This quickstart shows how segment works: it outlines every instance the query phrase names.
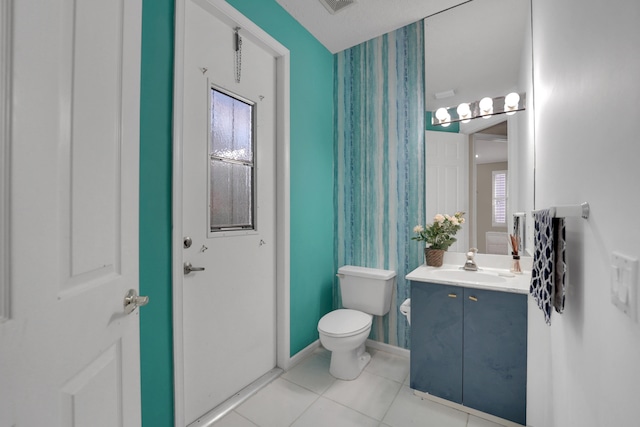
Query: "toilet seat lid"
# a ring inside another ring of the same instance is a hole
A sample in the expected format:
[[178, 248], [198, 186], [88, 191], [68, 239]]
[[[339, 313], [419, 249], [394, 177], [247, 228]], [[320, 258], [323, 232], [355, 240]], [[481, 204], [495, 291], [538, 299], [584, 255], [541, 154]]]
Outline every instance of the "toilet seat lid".
[[348, 336], [355, 335], [362, 332], [371, 326], [372, 322], [372, 315], [357, 310], [347, 309], [338, 309], [327, 314], [321, 318], [318, 324], [318, 331], [330, 336], [338, 337], [339, 336]]

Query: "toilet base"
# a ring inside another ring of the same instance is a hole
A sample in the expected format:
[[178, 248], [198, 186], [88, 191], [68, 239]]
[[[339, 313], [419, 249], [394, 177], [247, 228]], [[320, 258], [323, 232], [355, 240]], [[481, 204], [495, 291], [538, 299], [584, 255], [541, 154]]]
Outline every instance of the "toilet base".
[[354, 349], [345, 351], [332, 351], [331, 355], [330, 370], [330, 374], [336, 378], [344, 380], [353, 380], [357, 378], [369, 362], [371, 359], [371, 355], [365, 351], [365, 343]]

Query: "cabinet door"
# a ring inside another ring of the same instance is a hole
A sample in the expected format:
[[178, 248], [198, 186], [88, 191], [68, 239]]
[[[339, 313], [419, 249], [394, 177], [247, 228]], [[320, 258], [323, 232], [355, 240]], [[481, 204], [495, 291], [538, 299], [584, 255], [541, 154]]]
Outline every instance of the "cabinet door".
[[525, 425], [526, 421], [527, 306], [527, 295], [472, 289], [464, 289], [464, 372], [463, 376], [464, 390], [463, 401], [466, 406]]
[[462, 288], [435, 284], [413, 282], [411, 289], [411, 356], [410, 360], [411, 378], [411, 388], [425, 392], [458, 403], [462, 403], [462, 359], [463, 327], [462, 323], [463, 297]]

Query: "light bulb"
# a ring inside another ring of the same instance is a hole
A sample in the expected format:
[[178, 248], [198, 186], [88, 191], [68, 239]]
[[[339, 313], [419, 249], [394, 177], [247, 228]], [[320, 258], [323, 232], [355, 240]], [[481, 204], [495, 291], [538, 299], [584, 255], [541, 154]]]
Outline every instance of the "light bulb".
[[504, 110], [507, 112], [507, 115], [511, 115], [515, 114], [517, 108], [520, 100], [520, 97], [518, 93], [513, 92], [508, 94], [505, 98]]
[[507, 106], [512, 109], [517, 107], [520, 100], [520, 97], [518, 93], [513, 92], [508, 94], [505, 98], [505, 106]]
[[445, 120], [449, 115], [446, 108], [442, 107], [436, 111], [435, 115], [439, 122], [441, 122]]
[[462, 123], [468, 123], [471, 119], [471, 114], [470, 105], [467, 103], [461, 103], [457, 108], [457, 113], [459, 117], [462, 121]]
[[489, 118], [493, 112], [493, 99], [489, 97], [486, 97], [481, 99], [479, 103], [479, 107], [481, 111], [481, 115], [485, 118]]
[[487, 97], [483, 98], [482, 98], [479, 104], [479, 106], [482, 112], [489, 112], [493, 107], [493, 102], [492, 98]]

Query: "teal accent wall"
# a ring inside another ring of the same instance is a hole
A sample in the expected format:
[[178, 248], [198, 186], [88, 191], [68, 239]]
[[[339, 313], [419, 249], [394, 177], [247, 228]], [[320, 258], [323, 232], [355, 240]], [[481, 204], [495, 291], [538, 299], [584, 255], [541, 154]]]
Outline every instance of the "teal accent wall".
[[[336, 268], [334, 264], [333, 137], [333, 55], [273, 0], [229, 0], [230, 4], [262, 28], [290, 50], [291, 68], [291, 85], [290, 89], [291, 125], [290, 131], [291, 193], [291, 356], [318, 339], [316, 326], [320, 317], [332, 309], [332, 285]], [[140, 293], [150, 296], [151, 303], [141, 311], [142, 418], [144, 427], [173, 427], [173, 373], [171, 271], [171, 190], [174, 18], [174, 0], [143, 0], [141, 93], [140, 228]]]
[[171, 266], [171, 187], [172, 137], [174, 0], [143, 0], [140, 129], [140, 261], [140, 294], [150, 296], [150, 304], [140, 311], [141, 345], [142, 413], [143, 427], [173, 427], [173, 372]]
[[291, 268], [290, 272], [291, 356], [318, 339], [317, 324], [321, 316], [332, 310], [332, 295], [333, 279], [337, 268], [334, 264], [334, 252], [333, 146], [333, 55], [293, 18], [274, 0], [226, 0], [233, 6], [290, 50], [291, 70], [290, 100], [291, 118], [290, 160], [291, 172], [290, 196], [291, 200]]
[[[353, 47], [337, 54], [335, 62], [336, 146], [336, 265], [352, 264], [360, 266], [395, 270], [397, 274], [397, 286], [394, 300], [389, 314], [375, 318], [369, 338], [405, 348], [409, 348], [409, 330], [405, 317], [399, 314], [399, 306], [409, 295], [409, 283], [403, 277], [423, 262], [422, 245], [410, 240], [413, 235], [413, 227], [424, 222], [425, 203], [424, 156], [424, 51], [422, 22], [418, 22]], [[334, 306], [339, 307], [341, 303], [336, 282]]]

